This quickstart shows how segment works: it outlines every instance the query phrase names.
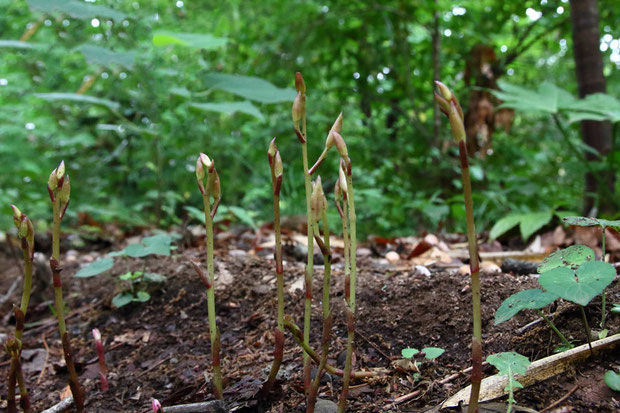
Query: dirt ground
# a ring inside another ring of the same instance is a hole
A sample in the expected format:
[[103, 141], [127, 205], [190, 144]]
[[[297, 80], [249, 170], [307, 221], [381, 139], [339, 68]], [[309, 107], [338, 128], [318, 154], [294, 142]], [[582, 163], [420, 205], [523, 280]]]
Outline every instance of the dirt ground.
[[[88, 279], [74, 279], [73, 274], [86, 262], [101, 256], [105, 251], [121, 249], [124, 245], [86, 248], [63, 255], [63, 283], [69, 309], [68, 323], [81, 381], [87, 393], [88, 412], [149, 412], [152, 398], [161, 400], [163, 407], [212, 399], [205, 373], [211, 371], [205, 288], [189, 265], [186, 257], [205, 260], [200, 243], [187, 248], [179, 246], [170, 257], [116, 258], [116, 266], [107, 273]], [[377, 371], [378, 377], [352, 383], [348, 412], [412, 412], [432, 410], [469, 382], [467, 373], [444, 379], [470, 366], [471, 319], [469, 277], [445, 268], [429, 267], [431, 275], [423, 275], [405, 260], [393, 265], [371, 253], [359, 258], [358, 311], [356, 326], [356, 369]], [[281, 375], [272, 394], [264, 400], [256, 395], [271, 366], [275, 315], [275, 278], [272, 250], [267, 248], [250, 255], [244, 237], [220, 237], [216, 243], [216, 313], [221, 333], [225, 399], [232, 412], [303, 412], [305, 400], [301, 380], [302, 352], [288, 333]], [[619, 348], [602, 353], [557, 376], [516, 393], [517, 405], [540, 411], [564, 398], [551, 412], [620, 412], [620, 394], [609, 389], [603, 382], [604, 371], [620, 366]], [[506, 297], [520, 290], [537, 287], [535, 276], [485, 272], [482, 276], [482, 299], [484, 355], [514, 350], [534, 361], [551, 354], [559, 340], [543, 322], [522, 331], [518, 330], [537, 318], [536, 312], [525, 311], [500, 326], [492, 325], [495, 311]], [[23, 344], [24, 369], [35, 412], [57, 404], [67, 384], [67, 372], [50, 304], [53, 296], [49, 287], [39, 285], [29, 310]], [[114, 309], [110, 301], [120, 287], [118, 275], [130, 270], [144, 270], [166, 275], [166, 282], [150, 286], [151, 300]], [[342, 367], [346, 336], [343, 309], [342, 257], [336, 250], [333, 267], [332, 301], [335, 315], [330, 364]], [[302, 325], [303, 293], [288, 291], [303, 276], [304, 263], [288, 253], [285, 257], [286, 312]], [[559, 301], [551, 307], [557, 327], [576, 344], [583, 344], [584, 335], [579, 310], [572, 304]], [[406, 347], [422, 348], [429, 346], [445, 348], [445, 353], [434, 361], [422, 363], [416, 376], [401, 361], [400, 351]], [[91, 329], [98, 328], [104, 337], [111, 389], [104, 394], [99, 390], [98, 367]], [[19, 273], [15, 260], [7, 253], [0, 255], [0, 291], [3, 296]], [[18, 303], [22, 284], [2, 305], [1, 339], [15, 330], [9, 304]], [[320, 393], [322, 399], [337, 401], [341, 385], [340, 377], [325, 375]], [[0, 359], [0, 408], [6, 408], [6, 379], [10, 360], [3, 352]], [[320, 301], [313, 301], [313, 347], [318, 349], [321, 332]], [[600, 296], [585, 309], [591, 326], [596, 326], [600, 320]], [[620, 303], [620, 284], [617, 277], [607, 292], [607, 303]], [[314, 297], [321, 296], [323, 266], [315, 270]], [[611, 314], [608, 319], [610, 335], [620, 330], [620, 316]], [[398, 403], [398, 397], [416, 392], [414, 398]], [[497, 373], [488, 364], [484, 369], [485, 376]], [[38, 276], [47, 277], [44, 264], [40, 266]]]

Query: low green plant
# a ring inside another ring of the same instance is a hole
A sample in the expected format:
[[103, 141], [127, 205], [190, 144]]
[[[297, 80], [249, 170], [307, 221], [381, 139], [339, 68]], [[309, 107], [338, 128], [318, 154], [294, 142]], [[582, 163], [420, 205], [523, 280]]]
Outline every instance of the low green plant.
[[[406, 359], [421, 358], [425, 360], [433, 360], [437, 358], [442, 355], [445, 351], [445, 349], [437, 347], [426, 347], [421, 350], [414, 348], [408, 348], [401, 349], [401, 356]], [[416, 381], [420, 379], [420, 375], [419, 368], [423, 361], [419, 361], [414, 359], [413, 364], [416, 371], [413, 375], [413, 379]]]
[[610, 388], [615, 391], [620, 392], [620, 374], [612, 370], [607, 370], [604, 376], [604, 381], [608, 386]]
[[112, 300], [113, 305], [118, 308], [122, 307], [133, 302], [137, 302], [141, 303], [149, 301], [151, 297], [146, 287], [146, 283], [163, 283], [166, 279], [163, 275], [155, 273], [146, 273], [142, 271], [136, 271], [134, 272], [128, 272], [119, 276], [120, 280], [125, 282], [126, 288], [121, 292], [114, 296]]
[[575, 245], [570, 247], [556, 251], [545, 258], [538, 268], [539, 276], [538, 281], [542, 289], [531, 289], [522, 291], [512, 295], [502, 302], [494, 317], [496, 325], [508, 320], [524, 309], [535, 309], [561, 339], [565, 348], [571, 348], [572, 344], [567, 340], [555, 326], [540, 310], [560, 297], [579, 305], [581, 311], [585, 334], [589, 345], [591, 340], [589, 327], [584, 308], [593, 298], [602, 293], [615, 277], [616, 272], [614, 266], [602, 261], [594, 261], [595, 254], [591, 248], [583, 245]]
[[50, 266], [53, 277], [53, 283], [55, 294], [55, 306], [60, 336], [62, 341], [64, 357], [69, 373], [69, 384], [74, 400], [77, 412], [80, 413], [84, 412], [85, 396], [78, 380], [74, 362], [70, 339], [66, 326], [64, 311], [65, 307], [62, 290], [60, 256], [60, 223], [64, 216], [70, 200], [70, 182], [69, 177], [66, 173], [64, 161], [62, 161], [57, 168], [52, 171], [48, 180], [47, 187], [53, 209], [52, 242], [52, 256], [50, 259]]
[[[214, 256], [213, 251], [214, 247], [213, 218], [216, 214], [221, 198], [221, 192], [219, 176], [215, 167], [215, 162], [209, 158], [206, 154], [200, 153], [196, 163], [196, 178], [203, 200], [206, 233], [207, 273], [206, 277], [198, 263], [193, 263], [194, 267], [198, 274], [202, 279], [207, 289], [207, 295], [208, 317], [212, 359], [213, 373], [213, 390], [214, 394], [217, 399], [223, 399], [221, 370], [220, 359], [220, 348], [221, 344], [219, 331], [216, 324], [214, 281]], [[213, 204], [211, 204], [211, 198], [213, 198]]]
[[274, 331], [275, 346], [274, 351], [274, 361], [269, 376], [262, 389], [263, 393], [268, 393], [274, 384], [283, 359], [284, 337], [284, 283], [282, 255], [280, 215], [280, 191], [282, 182], [283, 168], [281, 157], [273, 137], [268, 150], [268, 159], [271, 171], [272, 184], [274, 222], [275, 244], [275, 250], [274, 257], [276, 270], [277, 290], [277, 318], [276, 327]]
[[487, 361], [499, 370], [498, 374], [506, 376], [508, 380], [508, 383], [505, 389], [509, 393], [507, 413], [510, 413], [515, 402], [514, 395], [514, 389], [524, 387], [514, 377], [515, 374], [524, 375], [531, 363], [527, 357], [514, 352], [505, 352], [488, 356]]
[[480, 302], [481, 298], [478, 249], [475, 228], [469, 162], [467, 150], [463, 111], [457, 99], [447, 86], [436, 80], [438, 91], [435, 92], [435, 100], [441, 110], [449, 119], [452, 134], [459, 147], [460, 162], [465, 206], [468, 247], [469, 251], [471, 279], [473, 324], [471, 392], [468, 408], [468, 413], [473, 413], [477, 411], [482, 375], [482, 336]]
[[620, 304], [613, 304], [612, 308], [611, 308], [610, 312], [616, 314], [620, 314]]

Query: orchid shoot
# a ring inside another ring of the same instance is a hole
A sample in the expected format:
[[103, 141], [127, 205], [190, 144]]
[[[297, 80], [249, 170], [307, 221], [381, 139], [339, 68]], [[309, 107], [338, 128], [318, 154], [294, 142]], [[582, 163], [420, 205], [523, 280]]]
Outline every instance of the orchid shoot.
[[70, 183], [69, 176], [66, 174], [64, 161], [62, 161], [57, 168], [52, 171], [48, 180], [47, 188], [53, 208], [52, 245], [52, 256], [50, 259], [50, 266], [53, 277], [53, 284], [55, 292], [55, 307], [59, 330], [60, 335], [63, 347], [63, 351], [69, 375], [69, 385], [74, 398], [74, 402], [78, 413], [84, 412], [85, 397], [77, 377], [69, 335], [66, 326], [64, 314], [64, 310], [65, 306], [63, 298], [62, 285], [60, 273], [62, 269], [60, 263], [60, 223], [64, 216], [70, 200]]
[[[220, 335], [216, 323], [214, 286], [213, 223], [213, 219], [216, 213], [221, 197], [221, 192], [219, 176], [215, 167], [215, 162], [203, 153], [200, 153], [196, 165], [196, 176], [199, 189], [202, 194], [205, 218], [207, 249], [207, 267], [208, 275], [205, 275], [198, 263], [193, 263], [195, 269], [203, 281], [207, 289], [207, 296], [208, 316], [211, 348], [213, 371], [214, 394], [217, 399], [223, 399], [220, 359]], [[214, 200], [213, 207], [211, 205], [211, 196]], [[206, 182], [205, 179], [205, 169], [206, 171]]]
[[461, 169], [466, 213], [467, 234], [470, 259], [470, 269], [472, 280], [473, 324], [471, 392], [468, 409], [469, 413], [477, 412], [482, 374], [482, 344], [480, 302], [480, 283], [478, 251], [474, 221], [472, 194], [467, 151], [463, 112], [457, 99], [447, 86], [437, 80], [436, 83], [439, 92], [435, 92], [435, 99], [441, 110], [449, 119], [452, 134], [459, 147]]

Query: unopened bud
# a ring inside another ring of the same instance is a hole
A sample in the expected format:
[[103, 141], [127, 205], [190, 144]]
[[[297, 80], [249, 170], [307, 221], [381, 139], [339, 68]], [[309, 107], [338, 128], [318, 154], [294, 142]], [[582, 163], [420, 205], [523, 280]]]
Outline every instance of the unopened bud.
[[58, 182], [57, 169], [54, 169], [51, 173], [48, 180], [48, 189], [51, 191], [55, 191], [58, 187]]
[[273, 168], [273, 164], [275, 155], [278, 151], [278, 149], [275, 143], [276, 138], [274, 137], [270, 142], [269, 147], [267, 152], [270, 166]]
[[295, 84], [296, 90], [302, 94], [303, 95], [305, 95], [306, 91], [306, 87], [303, 78], [302, 74], [300, 72], [296, 72], [295, 77]]
[[199, 158], [205, 169], [206, 168], [208, 170], [212, 168], [213, 164], [212, 160], [205, 154], [201, 152]]
[[466, 137], [466, 133], [464, 127], [463, 119], [454, 101], [450, 101], [450, 111], [448, 115], [452, 133], [453, 136], [457, 142], [463, 141]]
[[344, 194], [345, 199], [348, 193], [348, 189], [345, 171], [344, 169], [346, 166], [344, 160], [341, 160], [341, 163], [339, 168], [339, 177], [338, 182], [343, 193], [345, 193]]
[[67, 175], [63, 176], [64, 182], [58, 194], [58, 198], [63, 205], [68, 203], [70, 198], [70, 182], [69, 177], [70, 176]]
[[331, 130], [335, 130], [336, 132], [340, 133], [342, 129], [343, 118], [343, 114], [341, 111], [340, 113], [333, 125], [331, 129]]
[[161, 404], [157, 399], [153, 399], [152, 404], [152, 409], [153, 413], [162, 413], [162, 408]]
[[330, 135], [332, 138], [332, 146], [335, 145], [342, 159], [348, 160], [348, 152], [346, 144], [344, 140], [340, 134], [335, 130], [332, 130], [329, 136], [328, 137], [328, 141]]
[[101, 335], [100, 331], [96, 328], [92, 330], [92, 332], [93, 338], [97, 341], [101, 341]]
[[201, 160], [201, 159], [200, 155], [197, 159], [195, 168], [196, 178], [199, 183], [199, 185], [204, 181], [205, 175], [204, 167]]
[[282, 176], [283, 174], [283, 167], [281, 157], [279, 151], [277, 151], [275, 155], [273, 170], [274, 176], [275, 177], [277, 178]]
[[452, 98], [452, 93], [448, 87], [446, 85], [439, 81], [434, 81], [437, 86], [441, 95], [445, 100], [450, 101]]
[[22, 214], [20, 210], [14, 205], [11, 204], [10, 207], [12, 208], [13, 212], [13, 217], [14, 225], [19, 229], [21, 222], [22, 218]]
[[209, 171], [207, 181], [207, 189], [208, 193], [212, 195], [216, 200], [221, 198], [221, 190], [219, 176], [213, 164], [212, 169]]
[[292, 118], [295, 130], [300, 130], [300, 123], [302, 119], [305, 114], [305, 96], [300, 92], [298, 92], [294, 100], [292, 108]]
[[322, 188], [322, 184], [320, 176], [317, 176], [317, 178], [312, 184], [312, 190], [310, 206], [311, 206], [311, 216], [312, 222], [318, 222], [321, 218], [326, 208], [326, 199]]

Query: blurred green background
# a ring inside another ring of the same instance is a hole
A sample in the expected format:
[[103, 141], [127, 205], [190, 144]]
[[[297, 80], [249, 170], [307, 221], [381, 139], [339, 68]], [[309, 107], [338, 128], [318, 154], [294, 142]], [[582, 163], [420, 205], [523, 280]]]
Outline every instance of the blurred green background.
[[[446, 119], [434, 117], [433, 76], [452, 87], [466, 110], [482, 89], [475, 77], [491, 68], [494, 84], [520, 85], [531, 92], [547, 81], [577, 96], [568, 1], [518, 1], [332, 1], [265, 0], [261, 1], [123, 0], [0, 0], [0, 206], [0, 230], [12, 227], [10, 204], [15, 203], [41, 227], [51, 216], [45, 184], [50, 171], [64, 158], [72, 182], [72, 199], [67, 216], [74, 222], [111, 222], [124, 227], [155, 225], [164, 228], [190, 221], [201, 204], [194, 176], [195, 159], [201, 150], [215, 160], [221, 178], [223, 214], [243, 222], [260, 223], [271, 219], [271, 183], [266, 153], [270, 139], [276, 135], [285, 170], [282, 198], [283, 215], [305, 214], [300, 144], [293, 133], [291, 115], [295, 71], [302, 71], [307, 87], [309, 154], [311, 164], [322, 150], [327, 132], [340, 111], [344, 112], [343, 134], [353, 161], [360, 238], [369, 234], [398, 235], [420, 231], [463, 230], [464, 217], [457, 150], [452, 143]], [[547, 113], [514, 104], [515, 112], [505, 111], [509, 120], [493, 119], [496, 126], [471, 159], [477, 224], [482, 231], [512, 213], [536, 218], [542, 226], [557, 212], [580, 213], [584, 197], [583, 176], [588, 166], [583, 160], [579, 125], [569, 112]], [[619, 7], [615, 0], [600, 0], [600, 49], [609, 96], [620, 96]], [[327, 195], [331, 195], [336, 176], [337, 157], [334, 153], [320, 170]], [[618, 170], [620, 146], [614, 144], [613, 150], [591, 168]]]

